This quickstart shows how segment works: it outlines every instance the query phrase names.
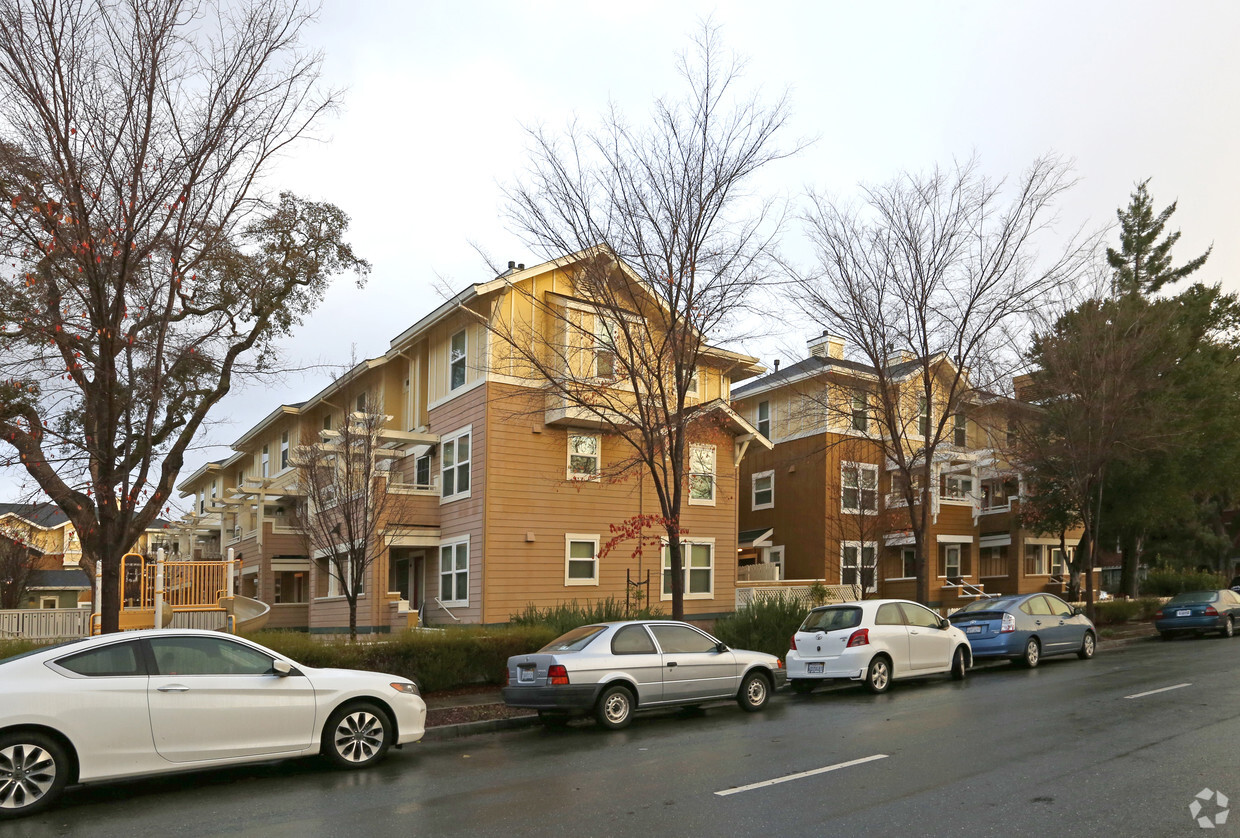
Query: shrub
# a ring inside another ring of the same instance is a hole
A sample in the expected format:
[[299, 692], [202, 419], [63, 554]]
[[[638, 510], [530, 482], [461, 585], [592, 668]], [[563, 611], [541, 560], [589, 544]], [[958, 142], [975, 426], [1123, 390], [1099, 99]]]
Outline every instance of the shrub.
[[0, 661], [38, 648], [49, 644], [32, 641], [19, 639], [14, 639], [10, 640], [0, 640]]
[[605, 599], [579, 604], [575, 601], [541, 608], [529, 603], [523, 612], [510, 616], [510, 625], [524, 627], [546, 627], [554, 630], [553, 638], [582, 625], [633, 619], [657, 619], [664, 616], [659, 608], [626, 609], [623, 601], [609, 597]]
[[1227, 587], [1227, 581], [1222, 575], [1206, 572], [1183, 572], [1172, 570], [1152, 570], [1140, 584], [1140, 593], [1144, 596], [1166, 597], [1187, 591], [1212, 590]]
[[731, 647], [764, 652], [784, 659], [789, 649], [789, 640], [806, 617], [806, 608], [799, 599], [781, 593], [777, 596], [755, 600], [739, 609], [734, 614], [718, 619], [714, 626], [714, 635]]
[[1160, 605], [1160, 600], [1154, 597], [1131, 600], [1111, 600], [1095, 603], [1094, 620], [1097, 625], [1109, 625], [1133, 621], [1149, 620]]

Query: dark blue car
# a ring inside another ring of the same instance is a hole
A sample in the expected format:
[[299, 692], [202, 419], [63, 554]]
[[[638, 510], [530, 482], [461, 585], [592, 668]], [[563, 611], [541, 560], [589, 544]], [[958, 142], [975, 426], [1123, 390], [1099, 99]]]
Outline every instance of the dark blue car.
[[1163, 605], [1155, 615], [1155, 626], [1164, 640], [1170, 639], [1177, 634], [1193, 633], [1199, 635], [1205, 632], [1216, 632], [1222, 637], [1234, 637], [1236, 621], [1240, 621], [1240, 594], [1228, 589], [1188, 592], [1176, 595]]
[[965, 633], [970, 642], [974, 658], [1005, 657], [1029, 667], [1035, 667], [1044, 656], [1073, 653], [1082, 659], [1092, 658], [1096, 650], [1097, 634], [1093, 623], [1077, 608], [1050, 594], [1037, 593], [978, 600], [953, 613], [947, 619]]

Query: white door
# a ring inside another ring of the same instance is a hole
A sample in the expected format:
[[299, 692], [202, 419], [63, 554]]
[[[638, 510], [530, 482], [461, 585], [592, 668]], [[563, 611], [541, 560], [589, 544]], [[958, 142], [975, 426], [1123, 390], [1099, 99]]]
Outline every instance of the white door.
[[251, 647], [229, 639], [189, 635], [148, 638], [158, 673], [149, 678], [148, 695], [151, 726], [156, 751], [166, 760], [177, 763], [304, 751], [314, 744], [315, 701], [313, 687], [303, 675], [279, 676], [271, 673], [272, 658]]
[[955, 640], [949, 631], [941, 627], [941, 621], [938, 615], [921, 605], [902, 601], [901, 607], [904, 612], [908, 629], [910, 664], [912, 672], [948, 671], [950, 667], [955, 644]]

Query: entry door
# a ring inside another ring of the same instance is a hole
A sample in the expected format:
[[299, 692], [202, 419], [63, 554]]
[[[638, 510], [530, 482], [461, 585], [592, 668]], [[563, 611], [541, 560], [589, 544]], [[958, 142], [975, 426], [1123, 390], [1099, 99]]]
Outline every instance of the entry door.
[[306, 677], [297, 675], [282, 677], [271, 673], [272, 657], [246, 645], [224, 637], [175, 636], [147, 638], [157, 669], [148, 682], [148, 702], [154, 745], [161, 757], [175, 763], [264, 755], [291, 754], [310, 748], [314, 743], [315, 700], [313, 688]]
[[955, 640], [950, 632], [940, 627], [940, 619], [937, 614], [917, 604], [902, 602], [900, 606], [904, 612], [908, 629], [910, 662], [912, 671], [925, 672], [938, 670], [945, 671], [949, 669], [954, 651]]
[[663, 664], [663, 701], [685, 701], [734, 695], [739, 688], [735, 655], [730, 651], [718, 651], [718, 641], [688, 626], [671, 624], [656, 624], [650, 627], [660, 648]]

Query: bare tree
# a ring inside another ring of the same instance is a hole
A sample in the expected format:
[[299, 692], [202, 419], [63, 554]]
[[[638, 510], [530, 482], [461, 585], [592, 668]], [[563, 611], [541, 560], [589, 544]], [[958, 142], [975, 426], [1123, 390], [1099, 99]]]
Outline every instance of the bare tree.
[[563, 138], [540, 129], [531, 129], [532, 163], [526, 179], [508, 191], [508, 221], [530, 246], [552, 259], [560, 258], [572, 273], [578, 299], [567, 307], [541, 297], [523, 300], [549, 328], [541, 332], [509, 322], [489, 322], [494, 336], [512, 355], [511, 369], [624, 443], [651, 481], [659, 503], [657, 523], [666, 533], [670, 559], [673, 617], [683, 616], [683, 583], [680, 521], [687, 485], [689, 427], [698, 417], [687, 402], [701, 362], [722, 357], [705, 343], [734, 321], [754, 287], [768, 277], [771, 242], [780, 224], [772, 203], [755, 199], [747, 190], [756, 172], [791, 153], [775, 144], [789, 112], [782, 97], [768, 107], [756, 96], [735, 95], [742, 66], [721, 48], [717, 31], [707, 25], [696, 40], [697, 55], [682, 58], [679, 69], [689, 89], [683, 99], [657, 99], [648, 124], [634, 128], [614, 106], [591, 132], [571, 124]]
[[29, 588], [33, 575], [38, 565], [38, 553], [31, 548], [31, 532], [5, 526], [0, 532], [0, 609], [18, 609]]
[[1049, 291], [1074, 280], [1087, 264], [1093, 241], [1075, 236], [1053, 258], [1039, 263], [1035, 249], [1039, 237], [1054, 220], [1054, 203], [1071, 184], [1066, 166], [1053, 158], [1041, 158], [1013, 183], [1012, 196], [1006, 198], [1005, 183], [982, 176], [975, 160], [923, 175], [906, 173], [883, 185], [862, 187], [862, 204], [855, 208], [816, 194], [805, 222], [818, 254], [818, 271], [797, 280], [797, 300], [807, 314], [833, 334], [842, 336], [866, 366], [876, 434], [893, 479], [893, 491], [903, 495], [915, 544], [919, 600], [929, 602], [927, 540], [935, 467], [956, 431], [956, 416], [966, 411], [976, 389], [1006, 390], [1003, 358], [1017, 358], [1009, 348], [1012, 334]]
[[[387, 549], [383, 532], [395, 504], [389, 489], [395, 452], [382, 446], [381, 435], [390, 417], [383, 415], [382, 406], [371, 401], [371, 395], [366, 394], [363, 408], [349, 413], [337, 431], [308, 432], [294, 453], [293, 463], [298, 471], [299, 490], [303, 492], [294, 521], [311, 557], [320, 562], [348, 604], [350, 639], [357, 640], [357, 600], [365, 591], [365, 579]], [[355, 395], [346, 399], [344, 404], [354, 404]]]
[[298, 40], [311, 15], [298, 0], [203, 0], [1, 0], [0, 9], [0, 247], [7, 270], [0, 274], [0, 436], [15, 451], [11, 459], [73, 521], [88, 562], [102, 561], [102, 630], [117, 630], [120, 557], [168, 504], [187, 447], [212, 409], [238, 379], [273, 367], [273, 340], [286, 333], [320, 300], [333, 274], [369, 268], [342, 240], [348, 220], [337, 208], [284, 194], [271, 203], [258, 186], [272, 158], [335, 106], [335, 95], [318, 93], [319, 55], [305, 52]]

